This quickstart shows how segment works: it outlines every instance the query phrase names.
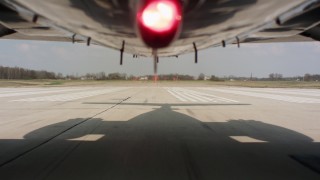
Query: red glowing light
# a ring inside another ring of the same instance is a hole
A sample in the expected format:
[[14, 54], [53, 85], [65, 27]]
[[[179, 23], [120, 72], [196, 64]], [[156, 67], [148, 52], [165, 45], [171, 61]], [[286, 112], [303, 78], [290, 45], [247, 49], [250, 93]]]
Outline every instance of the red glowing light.
[[137, 17], [137, 22], [139, 33], [145, 43], [149, 46], [155, 48], [159, 48], [168, 46], [173, 40], [180, 31], [181, 24], [182, 18], [182, 8], [180, 0], [144, 0], [138, 10]]
[[156, 31], [160, 32], [169, 30], [174, 26], [176, 21], [180, 21], [181, 17], [178, 13], [178, 10], [176, 4], [170, 1], [154, 1], [152, 2], [146, 6], [142, 13], [142, 21], [145, 26], [155, 31]]

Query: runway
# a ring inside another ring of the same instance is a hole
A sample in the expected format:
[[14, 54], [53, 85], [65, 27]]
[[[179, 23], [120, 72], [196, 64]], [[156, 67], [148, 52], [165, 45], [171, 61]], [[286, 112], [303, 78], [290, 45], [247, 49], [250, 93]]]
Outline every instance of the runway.
[[147, 179], [189, 179], [193, 180], [236, 179], [320, 179], [320, 89], [311, 89], [251, 88], [203, 86], [169, 86], [148, 84], [144, 86], [119, 86], [28, 88], [0, 88], [0, 180], [17, 180], [96, 179], [125, 179], [136, 180]]

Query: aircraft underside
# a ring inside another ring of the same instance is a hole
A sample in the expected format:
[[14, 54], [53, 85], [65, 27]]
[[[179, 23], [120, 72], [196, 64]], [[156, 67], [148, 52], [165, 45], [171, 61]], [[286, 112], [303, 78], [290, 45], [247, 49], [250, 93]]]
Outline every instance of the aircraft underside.
[[149, 43], [153, 40], [143, 38], [144, 33], [139, 26], [138, 14], [150, 3], [163, 0], [123, 0], [119, 1], [115, 0], [42, 0], [2, 0], [0, 4], [0, 38], [5, 39], [16, 39], [58, 41], [101, 45], [137, 56], [154, 56], [153, 51], [157, 46], [157, 57], [172, 56], [193, 52], [210, 47], [225, 46], [229, 44], [252, 43], [306, 41], [320, 40], [320, 0], [285, 0], [281, 1], [275, 0], [244, 0], [240, 1], [232, 0], [185, 0], [181, 1], [169, 0], [164, 1], [175, 2], [182, 11], [177, 17], [181, 17], [179, 24], [175, 27], [175, 33], [169, 43], [160, 46], [158, 42], [164, 38], [157, 39], [156, 44]]

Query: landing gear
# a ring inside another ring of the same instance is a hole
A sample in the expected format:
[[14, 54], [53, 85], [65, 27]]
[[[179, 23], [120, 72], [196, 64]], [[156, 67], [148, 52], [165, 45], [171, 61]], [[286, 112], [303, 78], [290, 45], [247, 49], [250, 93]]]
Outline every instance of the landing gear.
[[153, 59], [154, 74], [154, 82], [156, 83], [158, 79], [158, 75], [157, 73], [158, 65], [157, 67], [159, 60], [157, 54], [157, 49], [153, 49], [152, 51]]
[[120, 50], [120, 65], [124, 64], [123, 63], [123, 54], [125, 45], [125, 41], [122, 41], [122, 48]]
[[193, 45], [195, 54], [195, 63], [198, 63], [198, 50], [196, 45], [194, 41]]

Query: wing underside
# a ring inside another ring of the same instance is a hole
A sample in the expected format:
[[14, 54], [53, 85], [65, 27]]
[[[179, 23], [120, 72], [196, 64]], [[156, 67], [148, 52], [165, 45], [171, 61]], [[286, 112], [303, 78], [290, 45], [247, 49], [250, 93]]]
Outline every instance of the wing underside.
[[[295, 42], [320, 40], [320, 0], [243, 0], [239, 1], [233, 0], [184, 0], [184, 14], [182, 31], [180, 37], [168, 47], [163, 49], [158, 50], [158, 56], [175, 56], [180, 54], [189, 53], [194, 51], [193, 43], [195, 43], [198, 50], [213, 47], [221, 46], [222, 44], [247, 43], [290, 42]], [[122, 43], [125, 42], [125, 52], [141, 56], [152, 56], [152, 50], [145, 45], [136, 34], [134, 15], [134, 1], [126, 0], [67, 0], [2, 0], [0, 3], [0, 38], [5, 39], [13, 39], [34, 40], [72, 42], [77, 43], [91, 43], [119, 50], [122, 48]]]

